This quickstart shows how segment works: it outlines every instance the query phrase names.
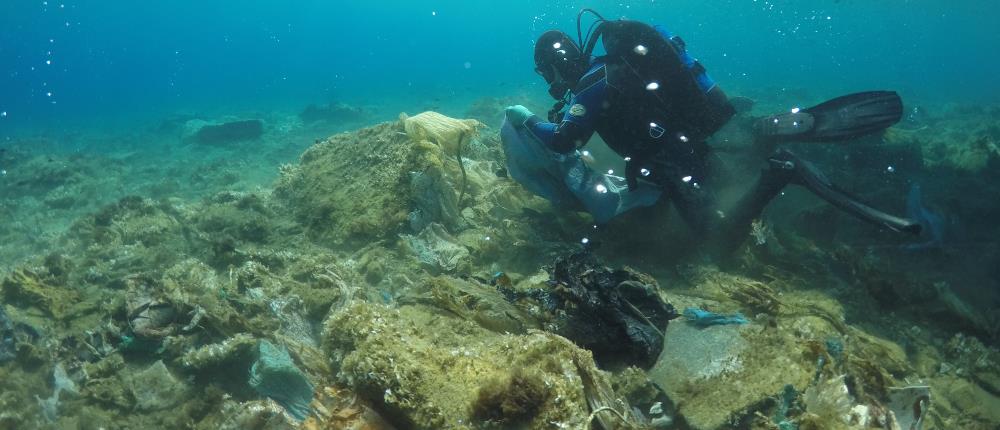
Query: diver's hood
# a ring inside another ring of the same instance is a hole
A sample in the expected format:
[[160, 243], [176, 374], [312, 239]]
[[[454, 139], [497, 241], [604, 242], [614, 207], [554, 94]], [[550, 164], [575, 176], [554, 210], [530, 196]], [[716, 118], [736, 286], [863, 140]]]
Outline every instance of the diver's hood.
[[555, 99], [562, 99], [565, 95], [576, 83], [585, 72], [589, 62], [587, 57], [582, 52], [577, 44], [566, 34], [557, 30], [550, 30], [541, 35], [535, 45], [534, 59], [537, 73], [543, 77], [550, 86], [549, 93]]

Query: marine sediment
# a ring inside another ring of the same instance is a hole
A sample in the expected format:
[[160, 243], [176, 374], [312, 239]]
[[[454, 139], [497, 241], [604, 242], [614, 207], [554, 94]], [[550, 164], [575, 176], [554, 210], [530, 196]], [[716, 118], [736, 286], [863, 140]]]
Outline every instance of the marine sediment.
[[[128, 195], [75, 207], [74, 193], [102, 194], [106, 183], [88, 161], [71, 168], [22, 154], [23, 186], [0, 190], [4, 199], [25, 199], [25, 211], [47, 204], [73, 219], [60, 232], [29, 238], [23, 225], [0, 225], [0, 235], [27, 258], [7, 261], [0, 288], [0, 428], [57, 428], [104, 425], [126, 428], [593, 428], [762, 429], [883, 428], [920, 419], [924, 429], [989, 428], [1000, 423], [999, 318], [962, 299], [960, 282], [930, 282], [903, 261], [903, 242], [884, 248], [846, 247], [842, 241], [867, 244], [870, 234], [818, 206], [797, 209], [768, 220], [766, 240], [749, 240], [731, 266], [717, 267], [696, 259], [650, 260], [645, 252], [671, 225], [659, 207], [629, 215], [596, 232], [586, 215], [558, 210], [505, 177], [497, 131], [475, 120], [453, 119], [431, 111], [320, 139], [279, 170], [271, 187], [237, 186], [220, 176], [192, 176], [201, 191], [181, 194], [133, 183]], [[885, 145], [921, 172], [943, 174], [953, 183], [992, 189], [990, 129], [969, 129], [966, 150], [938, 148], [962, 120], [943, 111], [940, 122], [956, 122], [939, 136], [891, 129]], [[995, 225], [960, 216], [965, 209], [941, 204], [939, 185], [925, 186], [925, 203], [982, 232], [996, 232]], [[742, 315], [739, 324], [705, 324], [669, 311], [689, 308], [724, 316]], [[580, 263], [581, 236], [606, 246], [588, 249], [585, 264]], [[878, 197], [899, 186], [870, 186], [866, 192]], [[997, 257], [995, 245], [975, 256], [981, 263]], [[490, 102], [482, 102], [475, 116], [490, 119]], [[826, 220], [824, 231], [800, 227]], [[613, 348], [615, 338], [629, 339], [629, 347]], [[903, 418], [900, 403], [920, 413]], [[45, 198], [30, 203], [26, 188]], [[967, 203], [987, 211], [991, 202]], [[260, 141], [273, 138], [269, 126]]]

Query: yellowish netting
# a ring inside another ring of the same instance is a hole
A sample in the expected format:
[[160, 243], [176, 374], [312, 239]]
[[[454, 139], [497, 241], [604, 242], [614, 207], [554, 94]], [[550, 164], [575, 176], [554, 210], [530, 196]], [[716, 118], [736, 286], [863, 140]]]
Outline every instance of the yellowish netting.
[[400, 118], [404, 123], [404, 127], [407, 134], [412, 140], [417, 141], [425, 140], [433, 142], [441, 146], [448, 154], [455, 154], [462, 140], [466, 140], [474, 136], [483, 124], [473, 119], [455, 119], [430, 110], [411, 117], [401, 114]]

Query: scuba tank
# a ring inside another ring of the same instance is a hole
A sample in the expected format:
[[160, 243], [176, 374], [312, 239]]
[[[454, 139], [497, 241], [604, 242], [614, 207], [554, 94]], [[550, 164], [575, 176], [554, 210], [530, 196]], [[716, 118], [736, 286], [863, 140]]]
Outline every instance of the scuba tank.
[[[602, 41], [606, 54], [601, 59], [605, 66], [607, 86], [615, 89], [605, 102], [615, 110], [617, 136], [613, 139], [605, 138], [608, 145], [626, 160], [625, 176], [630, 189], [637, 189], [638, 177], [650, 175], [649, 161], [665, 150], [678, 154], [700, 151], [704, 141], [722, 127], [736, 112], [724, 93], [707, 74], [704, 67], [689, 54], [683, 41], [662, 27], [655, 27], [641, 22], [626, 20], [608, 21], [591, 9], [583, 9], [578, 16], [577, 28], [582, 54], [588, 58], [592, 57], [598, 41]], [[581, 22], [583, 13], [592, 12], [597, 18], [583, 38]]]
[[[659, 113], [651, 112], [647, 122], [674, 132], [688, 140], [704, 140], [717, 131], [735, 114], [735, 110], [719, 86], [708, 76], [704, 67], [687, 52], [684, 41], [661, 26], [652, 26], [642, 22], [626, 20], [608, 21], [591, 9], [583, 9], [578, 16], [578, 35], [584, 55], [591, 56], [599, 38], [602, 40], [606, 54], [604, 58], [609, 65], [617, 65], [617, 73], [609, 71], [608, 82], [629, 96], [633, 96]], [[585, 41], [581, 34], [580, 19], [588, 10], [599, 18], [591, 27]], [[662, 134], [657, 130], [651, 130], [651, 135]]]

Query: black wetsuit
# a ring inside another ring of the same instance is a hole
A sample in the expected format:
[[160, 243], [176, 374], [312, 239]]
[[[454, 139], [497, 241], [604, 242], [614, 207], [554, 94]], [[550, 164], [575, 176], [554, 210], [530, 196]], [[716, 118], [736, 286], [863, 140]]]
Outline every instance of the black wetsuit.
[[555, 152], [568, 153], [584, 145], [596, 131], [609, 147], [626, 160], [626, 175], [632, 188], [637, 181], [645, 181], [660, 187], [671, 200], [685, 221], [699, 234], [709, 233], [712, 220], [717, 219], [708, 170], [709, 147], [704, 140], [708, 137], [677, 130], [670, 124], [660, 124], [649, 119], [666, 117], [642, 94], [628, 94], [621, 88], [643, 88], [648, 84], [621, 82], [631, 76], [618, 65], [605, 63], [602, 58], [596, 58], [572, 92], [573, 96], [559, 123], [547, 122], [536, 116], [527, 120], [528, 130]]
[[[595, 58], [572, 90], [572, 97], [560, 120], [557, 113], [547, 122], [534, 115], [526, 121], [529, 131], [553, 151], [567, 153], [585, 145], [595, 131], [626, 163], [626, 179], [632, 190], [642, 181], [660, 187], [673, 203], [682, 217], [700, 237], [708, 239], [712, 248], [723, 253], [733, 250], [747, 237], [752, 221], [760, 216], [765, 206], [788, 184], [802, 185], [832, 204], [868, 222], [897, 231], [919, 233], [919, 224], [881, 212], [862, 203], [840, 190], [810, 163], [781, 148], [767, 158], [768, 165], [742, 198], [722, 216], [717, 210], [709, 169], [710, 147], [705, 141], [736, 113], [725, 95], [705, 72], [704, 68], [686, 52], [684, 42], [661, 27], [639, 27], [625, 20], [614, 25], [626, 30], [645, 32], [646, 39], [622, 37], [623, 32], [611, 38], [635, 54], [622, 54], [620, 47], [613, 56]], [[897, 121], [902, 105], [895, 93], [871, 92], [832, 100], [810, 109], [817, 109], [833, 103], [847, 103], [854, 108], [839, 109], [833, 118], [823, 117], [834, 136], [797, 134], [794, 139], [820, 141], [843, 140], [882, 130]], [[665, 40], [668, 46], [659, 45], [659, 51], [670, 49], [677, 57], [647, 55], [651, 50], [641, 43], [654, 43]], [[643, 61], [657, 59], [674, 61], [647, 62], [643, 70]], [[660, 40], [648, 31], [659, 32]], [[606, 45], [609, 33], [604, 33]], [[652, 70], [663, 73], [645, 73]], [[661, 79], [648, 82], [643, 79]]]

